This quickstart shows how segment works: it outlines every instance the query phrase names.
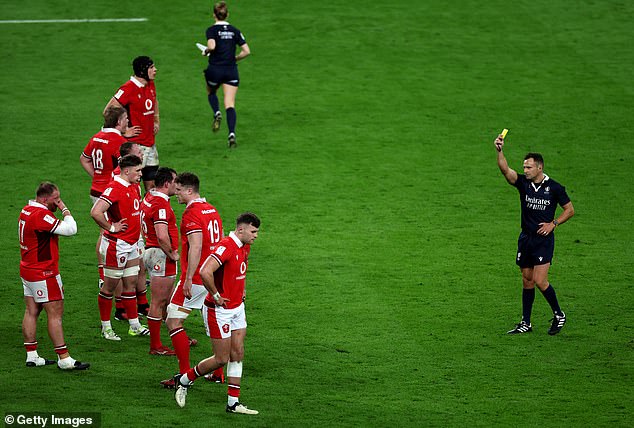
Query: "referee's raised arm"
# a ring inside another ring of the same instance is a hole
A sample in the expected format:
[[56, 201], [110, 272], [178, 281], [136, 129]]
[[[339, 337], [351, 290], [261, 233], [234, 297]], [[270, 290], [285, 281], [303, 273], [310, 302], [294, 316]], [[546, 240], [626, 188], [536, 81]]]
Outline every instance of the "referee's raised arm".
[[498, 166], [500, 170], [506, 179], [508, 183], [513, 185], [517, 180], [518, 176], [517, 172], [510, 168], [506, 159], [503, 153], [504, 138], [501, 133], [494, 142], [494, 145], [497, 151], [497, 160]]

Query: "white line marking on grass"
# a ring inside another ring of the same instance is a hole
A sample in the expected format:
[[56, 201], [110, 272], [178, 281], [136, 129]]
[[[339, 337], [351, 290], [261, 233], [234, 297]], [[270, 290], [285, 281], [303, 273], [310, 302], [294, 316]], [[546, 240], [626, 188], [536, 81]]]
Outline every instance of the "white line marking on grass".
[[38, 20], [0, 20], [0, 24], [29, 24], [52, 23], [99, 23], [122, 22], [144, 22], [148, 21], [148, 18], [116, 18], [94, 19], [89, 18], [85, 19], [60, 19]]

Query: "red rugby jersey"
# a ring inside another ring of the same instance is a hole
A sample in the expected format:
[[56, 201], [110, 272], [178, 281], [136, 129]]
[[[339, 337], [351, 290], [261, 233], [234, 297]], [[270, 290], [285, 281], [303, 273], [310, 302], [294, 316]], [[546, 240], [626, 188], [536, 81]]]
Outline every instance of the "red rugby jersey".
[[211, 253], [215, 245], [222, 239], [223, 235], [222, 221], [219, 214], [216, 209], [203, 198], [199, 198], [189, 202], [183, 214], [180, 227], [181, 239], [181, 283], [185, 282], [188, 264], [189, 248], [188, 235], [197, 232], [202, 233], [202, 247], [200, 260], [192, 281], [192, 283], [202, 285], [202, 280], [199, 273], [201, 265]]
[[118, 222], [125, 217], [128, 225], [127, 230], [115, 233], [104, 231], [104, 236], [109, 239], [114, 240], [120, 239], [130, 244], [138, 242], [141, 233], [140, 210], [140, 185], [129, 183], [119, 176], [115, 176], [99, 198], [110, 205], [107, 211], [107, 217], [113, 223]]
[[94, 170], [94, 175], [92, 179], [91, 195], [98, 197], [107, 187], [112, 180], [114, 176], [113, 172], [118, 165], [119, 151], [120, 145], [127, 141], [121, 134], [119, 130], [112, 128], [104, 128], [92, 137], [82, 152], [82, 156], [91, 160]]
[[129, 81], [122, 85], [114, 96], [117, 101], [125, 107], [128, 112], [130, 126], [140, 126], [142, 130], [141, 134], [129, 140], [148, 147], [155, 145], [154, 123], [156, 104], [157, 103], [155, 86], [153, 81], [150, 81], [145, 85], [134, 76], [132, 76]]
[[142, 230], [145, 238], [145, 244], [146, 248], [153, 247], [160, 247], [157, 236], [155, 226], [157, 224], [167, 224], [172, 250], [177, 250], [179, 245], [178, 238], [178, 231], [175, 214], [170, 204], [169, 196], [163, 193], [155, 191], [152, 188], [145, 196], [142, 202], [141, 209]]
[[[250, 245], [244, 245], [232, 231], [229, 236], [221, 240], [215, 247], [211, 255], [221, 266], [214, 273], [214, 280], [215, 286], [222, 297], [229, 300], [224, 306], [228, 309], [236, 308], [241, 304], [244, 294], [246, 274], [248, 266], [248, 256], [250, 252]], [[212, 296], [208, 293], [205, 300], [205, 304], [210, 307], [214, 306], [215, 302]]]
[[58, 245], [58, 236], [53, 233], [60, 222], [47, 207], [35, 201], [30, 201], [21, 211], [18, 222], [18, 230], [21, 253], [20, 272], [21, 277], [30, 281], [38, 281], [59, 274], [58, 262], [59, 258]]

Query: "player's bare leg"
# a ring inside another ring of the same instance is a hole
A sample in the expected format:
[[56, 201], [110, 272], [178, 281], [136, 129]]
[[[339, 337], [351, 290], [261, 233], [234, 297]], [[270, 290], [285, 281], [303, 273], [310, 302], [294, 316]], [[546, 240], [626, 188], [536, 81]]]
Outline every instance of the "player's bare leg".
[[244, 356], [244, 342], [246, 335], [246, 329], [232, 330], [230, 360], [227, 366], [228, 399], [226, 411], [230, 413], [235, 413], [255, 415], [258, 411], [250, 409], [239, 402], [242, 371], [242, 363]]
[[149, 335], [149, 331], [146, 327], [141, 325], [138, 316], [136, 300], [136, 290], [138, 282], [139, 259], [128, 261], [124, 270], [122, 281], [123, 285], [122, 292], [122, 298], [126, 311], [130, 327], [128, 333], [133, 336], [145, 336]]
[[142, 316], [147, 316], [149, 309], [149, 304], [147, 298], [147, 283], [146, 279], [147, 275], [147, 271], [143, 262], [141, 258], [139, 258], [139, 272], [137, 281], [136, 285], [137, 309], [138, 314]]
[[174, 287], [174, 277], [151, 277], [152, 297], [147, 318], [150, 331], [150, 354], [157, 355], [176, 355], [173, 350], [164, 346], [161, 341], [160, 334], [163, 313], [168, 303]]
[[42, 309], [42, 305], [35, 302], [34, 297], [25, 297], [25, 311], [22, 326], [22, 331], [24, 340], [24, 344], [27, 354], [26, 363], [27, 367], [33, 367], [54, 364], [54, 361], [40, 357], [37, 352], [37, 338], [36, 334], [37, 322], [38, 317]]

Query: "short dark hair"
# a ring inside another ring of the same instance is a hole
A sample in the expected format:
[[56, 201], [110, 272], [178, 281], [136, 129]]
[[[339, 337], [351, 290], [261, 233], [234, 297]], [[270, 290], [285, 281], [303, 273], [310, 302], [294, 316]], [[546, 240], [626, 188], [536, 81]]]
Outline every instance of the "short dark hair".
[[539, 153], [535, 153], [531, 152], [525, 155], [524, 160], [526, 160], [532, 158], [537, 164], [542, 166], [543, 168], [544, 162], [543, 156]]
[[228, 14], [227, 6], [225, 2], [224, 1], [220, 1], [214, 5], [214, 13], [215, 17], [219, 20], [224, 20], [227, 18]]
[[147, 56], [139, 56], [134, 59], [132, 65], [133, 65], [133, 69], [135, 76], [140, 77], [146, 80], [149, 80], [149, 76], [148, 71], [150, 67], [154, 64], [153, 60]]
[[131, 151], [134, 144], [136, 144], [136, 143], [128, 141], [120, 145], [119, 152], [121, 157], [123, 157], [129, 154], [130, 154]]
[[257, 216], [256, 214], [250, 212], [246, 212], [239, 215], [236, 220], [236, 225], [244, 224], [248, 224], [258, 228], [260, 227], [260, 220]]
[[176, 170], [166, 167], [160, 167], [156, 172], [154, 179], [155, 185], [157, 187], [162, 187], [164, 184], [172, 182], [176, 174]]
[[175, 182], [181, 186], [190, 187], [195, 193], [199, 193], [199, 183], [200, 185], [199, 179], [196, 175], [190, 172], [184, 172], [176, 176]]
[[52, 195], [58, 188], [56, 185], [51, 182], [41, 182], [36, 190], [36, 197], [40, 198], [41, 197], [47, 197]]
[[133, 167], [142, 165], [142, 160], [138, 156], [132, 155], [126, 155], [119, 159], [119, 166], [123, 171], [123, 168], [129, 167]]
[[120, 118], [127, 112], [123, 107], [117, 106], [109, 106], [103, 114], [104, 118], [104, 128], [115, 128], [118, 123]]

